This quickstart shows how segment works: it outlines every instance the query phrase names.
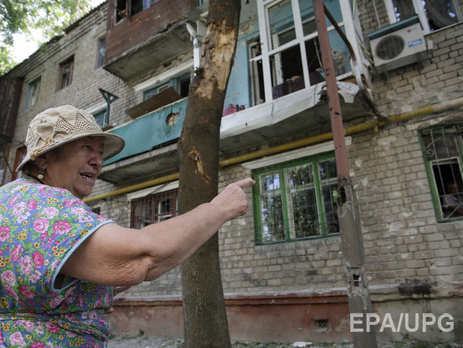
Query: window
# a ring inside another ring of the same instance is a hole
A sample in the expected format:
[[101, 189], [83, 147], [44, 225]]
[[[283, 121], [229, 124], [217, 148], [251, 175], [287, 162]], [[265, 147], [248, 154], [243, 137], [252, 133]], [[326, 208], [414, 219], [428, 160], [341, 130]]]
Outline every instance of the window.
[[439, 220], [446, 220], [459, 218], [463, 217], [463, 183], [462, 174], [463, 126], [460, 125], [456, 126], [444, 126], [421, 131], [421, 140], [423, 148], [423, 155], [428, 176], [436, 214]]
[[25, 105], [25, 109], [27, 109], [33, 106], [37, 103], [40, 86], [40, 81], [41, 81], [40, 77], [39, 77], [28, 84], [27, 87]]
[[100, 67], [103, 66], [105, 58], [106, 42], [105, 38], [104, 37], [98, 39], [97, 50], [97, 58], [96, 67]]
[[132, 200], [131, 213], [131, 228], [141, 228], [151, 224], [160, 222], [171, 218], [177, 215], [177, 189], [150, 195], [149, 196]]
[[335, 200], [337, 185], [337, 177], [335, 160], [333, 155], [324, 155], [307, 158], [255, 171], [252, 175], [256, 181], [254, 188], [254, 199], [256, 226], [256, 244], [264, 244], [289, 241], [315, 237], [325, 236], [339, 232], [339, 226], [337, 214], [337, 205]]
[[143, 94], [143, 101], [157, 94], [171, 86], [174, 87], [181, 97], [187, 97], [189, 93], [190, 78], [190, 74], [188, 73], [175, 78], [170, 79], [169, 82], [155, 87], [145, 91]]
[[460, 20], [456, 10], [456, 0], [386, 0], [386, 5], [391, 23], [403, 20], [415, 15], [419, 17], [424, 30], [426, 33], [443, 28], [458, 22]]
[[124, 18], [126, 18], [130, 12], [130, 16], [133, 16], [138, 13], [142, 11], [147, 9], [155, 3], [160, 0], [117, 0], [117, 12], [116, 21], [119, 21]]
[[16, 180], [14, 179], [21, 178], [22, 176], [22, 172], [16, 172], [16, 169], [17, 167], [22, 161], [25, 157], [27, 153], [27, 149], [24, 145], [16, 150], [16, 152], [13, 170], [12, 173], [12, 177], [11, 181]]
[[148, 90], [143, 93], [143, 100], [145, 100], [153, 96], [158, 94], [169, 87], [171, 86], [167, 83], [160, 86], [155, 87]]
[[93, 117], [94, 116], [97, 123], [101, 128], [103, 128], [109, 124], [107, 109], [104, 109], [97, 112], [93, 113]]
[[68, 59], [60, 64], [60, 72], [59, 89], [62, 89], [70, 85], [71, 85], [74, 63], [74, 56], [73, 56]]
[[[252, 92], [254, 105], [269, 101], [324, 81], [318, 38], [312, 0], [299, 0], [265, 1], [258, 1], [259, 18], [265, 18], [260, 24], [260, 38], [252, 40], [249, 45], [250, 65], [252, 80]], [[348, 50], [332, 25], [328, 29], [335, 62], [336, 74], [341, 75], [351, 71]], [[323, 2], [343, 30], [344, 26], [339, 0], [328, 0]]]

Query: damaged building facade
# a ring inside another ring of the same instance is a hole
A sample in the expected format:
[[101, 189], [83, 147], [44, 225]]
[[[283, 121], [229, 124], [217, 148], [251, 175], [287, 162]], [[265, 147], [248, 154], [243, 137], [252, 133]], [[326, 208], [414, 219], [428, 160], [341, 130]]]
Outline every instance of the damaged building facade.
[[[463, 0], [429, 1], [359, 0], [324, 0], [324, 4], [347, 39], [347, 43], [329, 20], [328, 31], [338, 83], [351, 176], [357, 197], [365, 255], [365, 280], [379, 321], [375, 326], [379, 342], [411, 338], [430, 341], [463, 341], [463, 216], [448, 202], [450, 184], [456, 186], [454, 195], [463, 190], [463, 109]], [[281, 341], [306, 340], [336, 342], [352, 339], [353, 322], [349, 312], [346, 274], [337, 212], [338, 184], [326, 84], [312, 0], [242, 0], [239, 40], [222, 117], [219, 187], [251, 175], [257, 184], [246, 191], [252, 205], [246, 215], [224, 225], [219, 232], [221, 270], [231, 337], [240, 340]], [[2, 184], [19, 177], [14, 169], [26, 152], [23, 144], [30, 119], [48, 107], [69, 104], [92, 112], [104, 130], [123, 136], [128, 144], [120, 154], [106, 162], [93, 194], [85, 200], [92, 209], [122, 225], [138, 228], [176, 216], [179, 161], [176, 144], [180, 135], [188, 101], [189, 85], [200, 46], [194, 44], [187, 22], [200, 40], [205, 37], [208, 2], [193, 0], [110, 0], [100, 5], [0, 79], [1, 164]], [[116, 297], [112, 312], [108, 316], [114, 334], [183, 335], [180, 271], [178, 267], [155, 281], [136, 286]], [[397, 325], [405, 313], [410, 320], [408, 327]], [[428, 313], [436, 317], [436, 323], [424, 326]]]

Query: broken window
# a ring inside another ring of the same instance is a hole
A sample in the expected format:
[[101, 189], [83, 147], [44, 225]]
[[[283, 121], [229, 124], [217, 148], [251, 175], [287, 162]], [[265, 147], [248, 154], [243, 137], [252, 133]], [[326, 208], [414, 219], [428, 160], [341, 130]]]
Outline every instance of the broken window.
[[27, 84], [27, 87], [25, 105], [25, 109], [28, 109], [36, 104], [38, 100], [41, 79], [40, 77]]
[[190, 73], [182, 75], [178, 77], [172, 78], [166, 83], [157, 86], [144, 91], [143, 96], [143, 100], [146, 100], [151, 97], [158, 94], [169, 87], [173, 87], [178, 93], [182, 98], [187, 97], [189, 93], [190, 77]]
[[59, 89], [62, 89], [70, 85], [71, 85], [74, 65], [74, 56], [73, 56], [61, 63], [60, 64], [59, 86]]
[[463, 129], [462, 126], [443, 127], [428, 129], [421, 132], [421, 136], [423, 148], [423, 154], [427, 171], [436, 212], [438, 219], [446, 220], [459, 218], [463, 217], [463, 190], [462, 167], [462, 151], [463, 147], [462, 134]]
[[147, 9], [155, 3], [160, 0], [117, 0], [117, 9], [116, 22], [117, 22], [124, 18], [135, 15], [140, 12]]
[[387, 0], [387, 6], [391, 7], [395, 17], [390, 19], [393, 21], [401, 21], [416, 15], [420, 18], [424, 31], [428, 32], [440, 29], [458, 22], [459, 20], [456, 10], [455, 0], [424, 0], [420, 1], [408, 0]]
[[109, 123], [109, 115], [106, 108], [105, 108], [93, 113], [93, 115], [98, 125], [102, 128], [106, 127]]
[[140, 228], [169, 219], [177, 215], [177, 189], [154, 194], [144, 197], [132, 200], [131, 207], [131, 222], [130, 224], [131, 228]]
[[106, 45], [106, 41], [105, 37], [103, 37], [98, 39], [97, 48], [97, 58], [96, 67], [100, 67], [103, 66], [105, 58]]
[[256, 171], [253, 176], [256, 181], [255, 190], [255, 205], [258, 210], [254, 213], [257, 228], [256, 235], [256, 244], [264, 244], [296, 240], [308, 238], [325, 236], [339, 232], [336, 197], [337, 183], [336, 164], [332, 155], [323, 155], [274, 166]]
[[[249, 42], [250, 64], [252, 83], [253, 106], [268, 101], [269, 101], [319, 83], [324, 81], [317, 31], [312, 0], [285, 0], [269, 2], [258, 2], [260, 9], [266, 16], [265, 24], [261, 28], [265, 28], [264, 32], [260, 31], [260, 37]], [[330, 42], [335, 60], [336, 72], [338, 76], [351, 71], [349, 60], [348, 49], [335, 31], [333, 26], [328, 22]], [[340, 26], [344, 30], [341, 10], [338, 0], [329, 0], [324, 3]]]

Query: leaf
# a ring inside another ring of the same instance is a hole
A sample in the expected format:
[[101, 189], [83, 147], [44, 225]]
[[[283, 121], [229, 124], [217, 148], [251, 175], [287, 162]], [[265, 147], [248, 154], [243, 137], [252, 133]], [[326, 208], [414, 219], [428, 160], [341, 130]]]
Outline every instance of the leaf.
[[42, 43], [46, 42], [52, 38], [63, 34], [64, 29], [80, 18], [90, 10], [90, 0], [58, 0], [54, 1], [26, 0], [21, 1], [15, 0], [0, 0], [0, 35], [2, 43], [0, 47], [0, 76], [18, 64], [13, 59], [12, 49], [14, 45], [13, 34], [25, 34], [27, 39], [33, 39], [31, 33], [35, 29], [41, 29], [44, 35]]

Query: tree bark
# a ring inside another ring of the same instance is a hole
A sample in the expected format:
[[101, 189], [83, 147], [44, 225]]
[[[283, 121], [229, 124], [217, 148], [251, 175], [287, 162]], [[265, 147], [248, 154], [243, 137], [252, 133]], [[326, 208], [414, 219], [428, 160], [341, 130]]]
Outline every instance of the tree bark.
[[[184, 213], [203, 203], [211, 201], [218, 193], [219, 150], [220, 128], [224, 99], [236, 49], [241, 3], [236, 0], [210, 0], [206, 36], [202, 41], [202, 50], [201, 65], [191, 83], [186, 115], [181, 136], [178, 145], [180, 156], [179, 202], [179, 213]], [[218, 239], [218, 232], [181, 266], [184, 319], [184, 348], [212, 347], [223, 348], [231, 347], [220, 270]]]

